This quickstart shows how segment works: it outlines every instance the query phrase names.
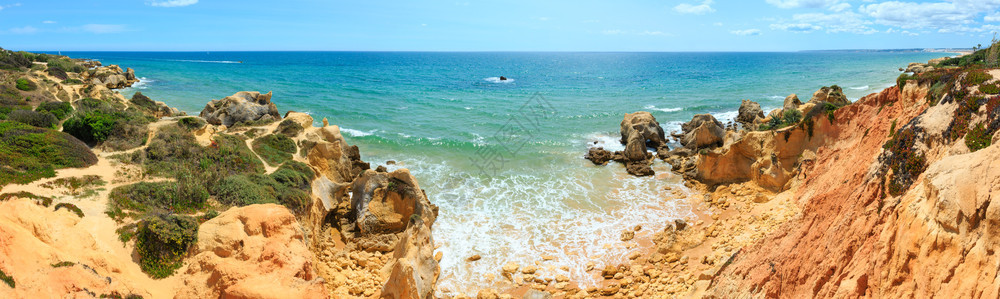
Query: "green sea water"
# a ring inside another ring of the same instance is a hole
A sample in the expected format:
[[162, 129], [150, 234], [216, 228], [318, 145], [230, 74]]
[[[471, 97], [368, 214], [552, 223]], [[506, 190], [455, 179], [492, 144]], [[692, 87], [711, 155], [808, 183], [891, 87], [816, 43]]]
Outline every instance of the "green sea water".
[[[207, 102], [244, 90], [271, 92], [279, 110], [305, 112], [340, 126], [349, 143], [360, 146], [363, 159], [377, 166], [393, 159], [390, 169], [408, 167], [441, 211], [433, 235], [444, 255], [439, 289], [475, 293], [478, 288], [498, 285], [483, 274], [497, 274], [504, 263], [532, 264], [546, 254], [557, 258], [542, 265], [546, 277], [563, 274], [587, 284], [599, 281], [584, 271], [586, 262], [611, 263], [623, 262], [632, 250], [621, 245], [620, 231], [642, 224], [638, 238], [646, 238], [673, 219], [692, 216], [685, 195], [690, 193], [664, 162], [655, 163], [656, 176], [640, 178], [628, 176], [621, 165], [595, 166], [582, 158], [590, 145], [619, 150], [618, 127], [625, 112], [650, 111], [669, 133], [695, 114], [711, 113], [724, 122], [734, 118], [741, 99], [757, 100], [766, 111], [780, 107], [785, 96], [795, 92], [804, 102], [821, 86], [838, 84], [852, 101], [892, 85], [905, 64], [950, 55], [946, 53], [856, 53], [834, 52], [784, 53], [451, 53], [379, 52], [63, 52], [71, 57], [100, 59], [103, 63], [134, 68], [142, 83], [122, 91], [128, 96], [137, 91], [196, 116]], [[464, 260], [475, 253], [484, 257], [472, 264]]]

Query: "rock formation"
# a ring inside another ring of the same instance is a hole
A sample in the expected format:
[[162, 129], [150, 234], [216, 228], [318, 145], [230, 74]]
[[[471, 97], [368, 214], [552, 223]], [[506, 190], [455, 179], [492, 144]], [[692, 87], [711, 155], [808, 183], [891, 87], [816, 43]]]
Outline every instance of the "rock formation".
[[710, 114], [701, 114], [693, 116], [692, 120], [682, 125], [683, 136], [680, 141], [681, 145], [692, 150], [721, 146], [726, 136], [726, 131], [722, 124]]
[[262, 94], [255, 92], [242, 91], [222, 99], [210, 101], [201, 112], [200, 116], [205, 119], [208, 123], [215, 125], [223, 125], [227, 127], [231, 127], [236, 124], [241, 123], [268, 122], [277, 120], [281, 118], [276, 106], [270, 100], [272, 95], [270, 92], [266, 94]]
[[88, 72], [81, 72], [82, 79], [91, 84], [103, 86], [109, 89], [119, 89], [132, 86], [135, 83], [139, 81], [136, 77], [133, 70], [129, 68], [124, 72], [118, 65], [111, 65], [104, 67], [98, 67]]
[[825, 102], [838, 106], [842, 106], [847, 105], [851, 103], [846, 97], [840, 87], [836, 85], [833, 85], [829, 87], [825, 86], [815, 92], [811, 98], [808, 103], [812, 103], [818, 105], [820, 105]]
[[181, 298], [219, 298], [223, 297], [244, 298], [327, 298], [327, 293], [322, 279], [316, 275], [313, 265], [313, 255], [309, 250], [295, 217], [283, 206], [271, 204], [232, 208], [201, 225], [198, 235], [198, 242], [186, 272], [181, 275], [185, 285], [175, 296]]
[[633, 113], [629, 113], [625, 115], [620, 125], [621, 143], [626, 146], [625, 150], [613, 153], [601, 148], [590, 148], [585, 158], [597, 165], [605, 165], [610, 159], [624, 164], [628, 173], [638, 176], [645, 176], [654, 174], [651, 165], [652, 155], [648, 153], [647, 146], [665, 151], [667, 148], [665, 134], [662, 128], [656, 120], [649, 112], [641, 111]]
[[781, 109], [788, 110], [792, 109], [790, 110], [798, 109], [798, 107], [803, 104], [802, 103], [799, 99], [796, 94], [791, 94], [785, 98], [783, 104], [783, 108]]
[[636, 134], [641, 141], [643, 141], [645, 147], [657, 148], [666, 144], [665, 134], [659, 123], [649, 112], [643, 111], [639, 111], [634, 113], [627, 113], [620, 125], [621, 143], [627, 145], [631, 135]]
[[438, 262], [434, 257], [434, 247], [430, 227], [424, 224], [422, 218], [411, 218], [407, 230], [402, 235], [393, 252], [394, 261], [384, 267], [389, 270], [389, 277], [382, 289], [382, 297], [398, 299], [407, 298], [433, 298], [435, 285], [440, 273]]
[[751, 130], [756, 130], [759, 121], [763, 120], [765, 116], [764, 115], [759, 104], [753, 101], [747, 100], [743, 100], [738, 110], [738, 115], [735, 122], [739, 123], [744, 129]]

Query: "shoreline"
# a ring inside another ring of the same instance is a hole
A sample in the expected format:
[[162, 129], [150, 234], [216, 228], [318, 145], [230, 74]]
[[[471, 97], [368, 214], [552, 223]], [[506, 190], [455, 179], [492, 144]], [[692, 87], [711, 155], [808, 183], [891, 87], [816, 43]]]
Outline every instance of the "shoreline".
[[[707, 295], [716, 280], [728, 277], [730, 262], [741, 268], [740, 253], [764, 240], [809, 209], [800, 194], [815, 187], [806, 184], [808, 178], [799, 178], [801, 171], [774, 190], [769, 190], [757, 177], [742, 183], [726, 182], [707, 185], [701, 182], [704, 178], [682, 180], [682, 184], [692, 192], [683, 197], [694, 217], [681, 222], [669, 221], [663, 231], [649, 227], [622, 228], [621, 246], [632, 250], [620, 259], [593, 258], [593, 269], [587, 271], [599, 285], [581, 288], [580, 280], [567, 277], [546, 263], [553, 259], [543, 255], [532, 265], [517, 265], [514, 270], [501, 269], [483, 274], [503, 281], [506, 274], [509, 287], [501, 287], [502, 292], [482, 289], [478, 295], [491, 292], [522, 297], [533, 290], [543, 290], [557, 297], [610, 296], [617, 294], [641, 296], [655, 293], [688, 296]], [[344, 212], [349, 206], [331, 207], [329, 203], [317, 201], [331, 195], [313, 194], [324, 184], [354, 183], [352, 178], [342, 179], [312, 184], [313, 203], [310, 213], [298, 216], [299, 225], [306, 228], [310, 252], [314, 255], [318, 275], [326, 279], [324, 292], [331, 294], [372, 296], [375, 287], [381, 287], [381, 293], [392, 292], [395, 287], [379, 286], [390, 274], [385, 272], [385, 267], [399, 267], [410, 261], [405, 257], [389, 257], [394, 251], [411, 252], [408, 247], [399, 247], [385, 253], [372, 254], [353, 246], [367, 246], [361, 238], [365, 233], [355, 232], [348, 226], [325, 223], [327, 218]], [[131, 181], [114, 181], [120, 175], [109, 170], [110, 156], [121, 152], [96, 150], [98, 166], [57, 171], [55, 177], [43, 179], [24, 185], [4, 185], [3, 193], [22, 191], [46, 194], [53, 192], [40, 187], [44, 183], [97, 171], [111, 184], [98, 191], [95, 201], [80, 205], [88, 217], [84, 220], [98, 219], [105, 223], [89, 231], [104, 245], [117, 244], [106, 225], [112, 222], [102, 212], [103, 201], [113, 189], [139, 181], [157, 181], [146, 177]], [[346, 146], [339, 127], [329, 126], [324, 118], [322, 127], [314, 127], [313, 117], [302, 113], [289, 112], [285, 116], [268, 124], [244, 127], [208, 126], [193, 134], [203, 146], [213, 145], [216, 134], [252, 135], [276, 131], [280, 120], [299, 122], [308, 131], [318, 135], [294, 135], [297, 142], [328, 142]], [[834, 144], [841, 141], [827, 138], [844, 127], [832, 119], [852, 119], [861, 108], [849, 102], [842, 110], [829, 111], [829, 121], [823, 116], [816, 116], [817, 141], [813, 141], [813, 128], [810, 124], [807, 140], [804, 126], [776, 130], [783, 135], [786, 144], [790, 135], [803, 147], [795, 164], [815, 163], [816, 157], [824, 155], [827, 142]], [[395, 236], [430, 236], [430, 225], [437, 217], [437, 208], [426, 195], [415, 199], [418, 206], [434, 210], [433, 217], [425, 214], [417, 226], [405, 225], [406, 232], [399, 231]], [[341, 158], [323, 157], [318, 165], [314, 153], [292, 155], [295, 161], [306, 162], [325, 177], [336, 173], [321, 168], [364, 163], [354, 147], [358, 160], [330, 162]], [[432, 241], [414, 246], [413, 260], [432, 259], [427, 250], [434, 255], [434, 268], [441, 260], [441, 253]], [[739, 140], [726, 137], [725, 146], [716, 147], [695, 156], [724, 159]], [[658, 181], [675, 175], [676, 163], [658, 162], [652, 166]], [[890, 87], [860, 98], [854, 104], [867, 105], [888, 93], [915, 93]], [[165, 117], [149, 125], [149, 140], [158, 134], [159, 126], [174, 124], [182, 117]], [[371, 170], [372, 175], [389, 172], [394, 177], [402, 170], [417, 190], [416, 179], [404, 168], [394, 166], [380, 171]], [[786, 146], [776, 136], [755, 132], [750, 134], [774, 146]], [[903, 108], [892, 108], [885, 111], [906, 116], [917, 112]], [[164, 284], [181, 288], [182, 279], [175, 275]], [[430, 269], [414, 264], [413, 271], [433, 271], [435, 279], [441, 269]], [[252, 136], [244, 141], [250, 149], [259, 136]], [[275, 166], [264, 163], [267, 175], [277, 170]], [[688, 191], [664, 189], [674, 196]], [[108, 89], [125, 103], [129, 102], [115, 90]], [[180, 273], [195, 271], [185, 263]], [[145, 151], [145, 143], [129, 151]], [[800, 108], [807, 116], [814, 106]], [[358, 275], [365, 277], [356, 284], [350, 282]], [[255, 152], [255, 158], [263, 160], [265, 156]], [[427, 232], [420, 231], [425, 221]], [[430, 293], [437, 287], [432, 282]], [[125, 251], [132, 250], [126, 242]]]

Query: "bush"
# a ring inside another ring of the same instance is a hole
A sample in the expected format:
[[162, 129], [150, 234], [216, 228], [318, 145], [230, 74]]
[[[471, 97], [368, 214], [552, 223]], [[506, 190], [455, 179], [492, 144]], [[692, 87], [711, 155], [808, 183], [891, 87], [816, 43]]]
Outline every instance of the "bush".
[[79, 85], [84, 84], [84, 82], [80, 80], [76, 79], [65, 79], [61, 82], [64, 84], [71, 85]]
[[988, 84], [980, 85], [978, 89], [979, 89], [980, 92], [987, 94], [991, 94], [993, 95], [1000, 94], [1000, 83], [991, 83], [993, 84]]
[[122, 186], [113, 189], [109, 195], [107, 214], [118, 221], [126, 216], [135, 218], [144, 214], [153, 212], [160, 213], [168, 212], [191, 213], [203, 208], [209, 195], [203, 183], [189, 177], [173, 182], [139, 182], [134, 184]]
[[37, 89], [38, 87], [35, 83], [25, 78], [21, 78], [16, 80], [16, 88], [23, 91], [33, 91]]
[[32, 64], [30, 60], [28, 59], [21, 53], [11, 51], [0, 48], [0, 69], [13, 70], [20, 70], [20, 68], [29, 68]]
[[0, 281], [2, 281], [7, 284], [10, 288], [15, 288], [16, 283], [15, 282], [13, 278], [1, 270], [0, 271]]
[[252, 144], [255, 152], [265, 161], [271, 165], [279, 165], [292, 159], [292, 155], [296, 152], [296, 147], [295, 142], [285, 135], [279, 134], [270, 134], [254, 140]]
[[73, 112], [73, 108], [71, 104], [66, 102], [49, 101], [47, 102], [43, 102], [39, 104], [35, 111], [42, 112], [48, 112], [55, 116], [57, 119], [61, 120], [65, 119]]
[[51, 206], [53, 199], [49, 197], [39, 196], [25, 191], [21, 191], [16, 193], [8, 193], [0, 194], [0, 201], [5, 201], [15, 197], [35, 200], [36, 203], [45, 207]]
[[141, 221], [137, 229], [135, 249], [139, 256], [139, 263], [143, 271], [156, 279], [164, 278], [173, 274], [175, 270], [182, 266], [183, 258], [190, 247], [197, 242], [198, 223], [193, 217], [171, 214], [163, 215], [150, 215]]
[[55, 169], [90, 166], [97, 162], [97, 158], [86, 144], [68, 134], [48, 129], [39, 128], [18, 122], [6, 121], [0, 121], [0, 185], [11, 183], [24, 184], [45, 177], [55, 177]]
[[140, 92], [136, 92], [129, 101], [129, 102], [138, 107], [148, 110], [154, 111], [158, 109], [156, 103], [147, 96], [144, 95]]
[[212, 190], [219, 202], [227, 205], [236, 206], [244, 206], [253, 204], [278, 203], [276, 193], [274, 189], [258, 183], [258, 182], [267, 180], [266, 176], [260, 175], [237, 175], [223, 178]]
[[762, 125], [759, 130], [777, 130], [789, 126], [796, 124], [802, 120], [802, 114], [800, 111], [793, 109], [788, 109], [781, 114], [777, 117], [772, 117], [767, 124]]
[[66, 267], [74, 266], [75, 264], [75, 263], [67, 261], [62, 261], [64, 262], [54, 263], [56, 264], [51, 264], [51, 267], [55, 268]]
[[45, 72], [52, 76], [61, 80], [68, 80], [68, 76], [67, 72], [63, 69], [58, 67], [52, 66], [50, 66]]
[[304, 129], [303, 126], [289, 119], [281, 121], [278, 126], [273, 133], [277, 134], [281, 134], [290, 137], [294, 137], [301, 133]]
[[56, 128], [59, 122], [58, 118], [51, 113], [44, 111], [41, 112], [29, 110], [14, 110], [7, 115], [7, 119], [11, 121], [15, 121], [41, 128], [49, 128], [53, 129]]
[[205, 126], [207, 122], [199, 117], [186, 117], [178, 120], [178, 124], [179, 126], [188, 130], [196, 130], [200, 129]]
[[84, 217], [82, 210], [75, 205], [70, 203], [58, 203], [54, 208], [55, 211], [57, 211], [61, 208], [64, 208], [69, 211], [75, 214], [79, 217]]
[[926, 168], [926, 156], [915, 149], [915, 145], [918, 139], [921, 129], [913, 125], [907, 125], [894, 134], [892, 138], [882, 146], [886, 150], [879, 158], [880, 163], [885, 167], [892, 170], [892, 175], [889, 179], [888, 189], [890, 194], [894, 196], [902, 194], [911, 186], [914, 181]]
[[105, 147], [114, 151], [125, 150], [144, 145], [149, 134], [147, 125], [155, 119], [139, 111], [125, 110], [123, 106], [96, 99], [84, 99], [77, 102], [79, 110], [63, 123], [63, 130], [92, 145], [104, 142]]
[[304, 190], [309, 190], [309, 187], [315, 175], [311, 168], [304, 163], [296, 161], [288, 161], [280, 166], [280, 167], [270, 175], [278, 182], [288, 187], [301, 189]]
[[969, 86], [978, 85], [983, 83], [989, 80], [993, 79], [993, 76], [989, 74], [982, 70], [973, 70], [968, 72], [961, 82], [965, 86]]
[[965, 136], [965, 143], [971, 152], [975, 152], [979, 150], [987, 147], [991, 145], [992, 134], [990, 134], [986, 128], [983, 123], [978, 123], [976, 127], [969, 131]]

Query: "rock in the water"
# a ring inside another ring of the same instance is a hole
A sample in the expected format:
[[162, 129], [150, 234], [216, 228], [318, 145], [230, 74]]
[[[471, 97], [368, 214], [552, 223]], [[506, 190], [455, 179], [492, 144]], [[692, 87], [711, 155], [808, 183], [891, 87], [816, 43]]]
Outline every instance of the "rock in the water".
[[207, 104], [200, 114], [208, 123], [215, 125], [224, 125], [231, 128], [234, 124], [264, 121], [274, 121], [280, 119], [281, 117], [274, 103], [270, 101], [272, 93], [262, 94], [258, 92], [252, 92], [242, 91], [230, 96], [217, 100], [213, 100]]
[[682, 124], [682, 129], [685, 135], [681, 139], [681, 144], [686, 147], [692, 149], [711, 148], [709, 147], [721, 146], [724, 140], [726, 133], [722, 123], [709, 114], [700, 114], [694, 116], [690, 122]]
[[626, 114], [620, 125], [621, 141], [622, 144], [627, 144], [630, 134], [637, 133], [644, 143], [645, 146], [656, 148], [666, 144], [665, 134], [661, 126], [649, 112], [643, 111]]
[[650, 161], [651, 156], [646, 149], [646, 144], [642, 139], [641, 135], [635, 132], [633, 132], [628, 138], [625, 150], [623, 154], [628, 173], [638, 176], [652, 175], [654, 173], [650, 166]]
[[783, 110], [794, 110], [798, 108], [802, 103], [799, 99], [796, 94], [791, 94], [785, 98], [783, 104]]
[[397, 244], [393, 252], [394, 262], [385, 266], [391, 271], [388, 280], [382, 289], [382, 298], [392, 298], [396, 299], [407, 298], [433, 298], [434, 288], [440, 273], [440, 267], [434, 257], [434, 244], [431, 234], [431, 229], [419, 218], [413, 218]]
[[327, 294], [323, 281], [315, 272], [313, 265], [313, 254], [305, 243], [303, 234], [294, 215], [283, 206], [270, 204], [233, 208], [202, 224], [198, 234], [198, 243], [186, 272], [182, 274], [184, 285], [176, 296], [182, 298], [219, 298], [224, 297], [247, 298], [325, 298]]
[[842, 88], [836, 85], [828, 87], [825, 86], [815, 92], [809, 102], [815, 104], [820, 105], [825, 102], [830, 103], [834, 105], [841, 106], [847, 105], [851, 103], [844, 94]]
[[739, 109], [739, 113], [735, 121], [739, 123], [744, 127], [752, 130], [756, 129], [756, 125], [758, 121], [763, 119], [764, 115], [759, 104], [753, 101], [747, 100], [743, 100], [741, 104]]
[[591, 161], [596, 165], [605, 165], [610, 160], [612, 160], [612, 153], [600, 147], [595, 148], [590, 148], [586, 154], [585, 158]]

